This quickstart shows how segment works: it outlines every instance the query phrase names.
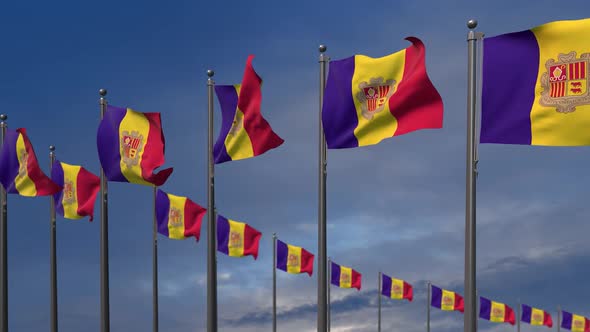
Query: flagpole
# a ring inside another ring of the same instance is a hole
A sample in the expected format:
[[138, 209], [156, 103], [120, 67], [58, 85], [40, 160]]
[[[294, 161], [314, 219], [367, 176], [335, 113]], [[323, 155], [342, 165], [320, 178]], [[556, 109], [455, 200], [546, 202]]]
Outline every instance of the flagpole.
[[326, 78], [326, 65], [329, 61], [329, 57], [323, 53], [328, 49], [324, 44], [319, 46], [320, 57], [319, 55], [320, 71], [319, 106], [319, 121], [318, 125], [319, 129], [319, 183], [318, 190], [319, 190], [318, 223], [318, 302], [317, 332], [325, 332], [329, 330], [328, 311], [327, 288], [329, 289], [326, 263], [327, 251], [326, 190], [326, 179], [327, 175], [326, 164], [326, 153], [327, 147], [322, 125], [322, 109]]
[[330, 282], [331, 274], [331, 260], [328, 256], [327, 263], [327, 273], [330, 277], [328, 277], [328, 284], [326, 285], [327, 291], [327, 308], [326, 313], [327, 327], [327, 331], [329, 332], [330, 331], [331, 319], [330, 315], [331, 311], [330, 294], [331, 282]]
[[431, 297], [431, 283], [429, 280], [427, 283], [427, 324], [427, 332], [430, 332], [430, 315]]
[[466, 184], [465, 239], [465, 270], [464, 278], [465, 300], [464, 325], [464, 332], [477, 332], [476, 291], [476, 178], [475, 141], [476, 99], [477, 94], [476, 89], [477, 85], [476, 76], [477, 61], [476, 54], [476, 43], [478, 38], [473, 30], [477, 25], [477, 20], [469, 20], [467, 26], [470, 30], [468, 34], [468, 82], [467, 105], [467, 147]]
[[[101, 166], [100, 173], [100, 178], [101, 214], [100, 237], [100, 275], [101, 301], [101, 332], [110, 332], [109, 293], [109, 266], [108, 231], [108, 194], [107, 181], [103, 170]], [[99, 91], [100, 97], [100, 111], [101, 119], [103, 118], [107, 107], [107, 102], [105, 98], [107, 91], [106, 89], [100, 89]]]
[[557, 311], [557, 332], [560, 332], [560, 328], [561, 322], [560, 323], [561, 313], [561, 308], [558, 304]]
[[207, 70], [208, 116], [208, 190], [207, 194], [208, 208], [208, 219], [207, 228], [208, 238], [207, 267], [207, 332], [217, 332], [217, 277], [216, 254], [216, 231], [215, 216], [214, 183], [213, 134], [213, 128], [214, 106], [213, 93], [215, 83], [212, 78], [214, 75], [214, 70]]
[[[0, 290], [1, 294], [0, 311], [0, 320], [1, 332], [8, 332], [8, 290], [7, 283], [8, 279], [7, 272], [8, 267], [7, 260], [7, 194], [4, 187], [0, 185], [0, 201], [2, 210], [0, 214]], [[8, 117], [4, 114], [0, 114], [0, 125], [1, 131], [0, 143], [3, 144], [7, 126], [6, 121]]]
[[157, 187], [153, 185], [153, 331], [158, 332], [159, 328], [159, 320], [158, 297], [158, 254], [157, 231], [156, 204], [156, 193]]
[[[57, 277], [56, 254], [56, 221], [55, 200], [53, 195], [50, 195], [50, 332], [58, 332], [58, 319], [57, 310], [58, 306], [57, 299]], [[50, 174], [55, 160], [55, 146], [51, 145], [49, 148], [50, 152], [49, 154], [50, 164]]]
[[378, 275], [378, 288], [377, 292], [378, 302], [378, 332], [381, 332], [381, 297], [382, 279], [382, 272], [379, 272]]
[[276, 254], [277, 238], [276, 233], [273, 233], [273, 238], [272, 236], [273, 244], [273, 332], [277, 332], [276, 306], [276, 272], [277, 252]]
[[516, 316], [517, 322], [517, 332], [520, 332], [520, 328], [521, 314], [521, 308], [520, 299], [518, 299], [517, 304], [517, 318]]

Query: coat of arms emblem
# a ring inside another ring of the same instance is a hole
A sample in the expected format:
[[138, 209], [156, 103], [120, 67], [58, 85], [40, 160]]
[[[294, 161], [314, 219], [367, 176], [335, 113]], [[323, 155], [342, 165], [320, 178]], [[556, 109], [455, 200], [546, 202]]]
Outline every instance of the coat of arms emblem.
[[385, 81], [383, 77], [376, 78], [371, 78], [368, 83], [366, 81], [362, 81], [358, 86], [360, 90], [356, 96], [361, 105], [361, 112], [364, 118], [371, 120], [375, 114], [381, 112], [385, 107], [385, 105], [394, 92], [394, 88], [396, 81], [392, 79]]
[[402, 294], [402, 288], [398, 285], [394, 285], [392, 289], [392, 293], [395, 295], [399, 295], [398, 296]]
[[129, 168], [139, 164], [139, 156], [143, 149], [144, 145], [144, 137], [136, 131], [131, 131], [131, 134], [127, 131], [123, 131], [120, 142], [123, 153], [122, 158], [123, 163]]
[[236, 110], [235, 116], [231, 127], [228, 133], [229, 136], [235, 136], [243, 127], [243, 120], [244, 116], [243, 113], [238, 110]]
[[574, 320], [573, 323], [574, 327], [578, 329], [583, 329], [585, 326], [585, 322], [580, 320]]
[[231, 231], [230, 232], [229, 247], [238, 248], [242, 247], [242, 237], [240, 233], [239, 232]]
[[179, 209], [171, 207], [169, 213], [169, 225], [172, 227], [180, 227], [183, 225], [182, 220], [182, 213]]
[[554, 59], [549, 59], [545, 64], [547, 72], [543, 73], [541, 77], [541, 86], [543, 89], [540, 100], [540, 104], [544, 106], [552, 106], [556, 107], [557, 112], [564, 113], [574, 112], [577, 106], [590, 104], [590, 96], [588, 88], [589, 82], [590, 53], [584, 53], [579, 58], [575, 57], [577, 52], [573, 51], [567, 54], [559, 54], [557, 61]]
[[19, 168], [17, 176], [17, 178], [22, 178], [26, 176], [27, 176], [27, 168], [29, 155], [27, 151], [23, 149], [19, 151], [19, 158], [18, 158], [20, 161]]
[[72, 181], [68, 179], [64, 181], [63, 189], [63, 193], [62, 204], [71, 204], [75, 202], [76, 201], [75, 194], [75, 189], [73, 181]]
[[449, 296], [443, 296], [442, 300], [442, 304], [446, 306], [455, 304], [454, 303], [454, 298], [453, 298]]
[[351, 282], [351, 280], [349, 279], [351, 279], [349, 274], [342, 274], [341, 277], [341, 283], [346, 284]]
[[299, 261], [299, 257], [298, 256], [293, 254], [289, 254], [288, 257], [288, 266], [292, 266], [296, 267], [300, 265]]
[[504, 316], [504, 311], [498, 308], [493, 308], [492, 311], [492, 317], [499, 318], [503, 318]]
[[544, 317], [543, 315], [537, 313], [532, 315], [532, 321], [535, 322], [542, 322]]

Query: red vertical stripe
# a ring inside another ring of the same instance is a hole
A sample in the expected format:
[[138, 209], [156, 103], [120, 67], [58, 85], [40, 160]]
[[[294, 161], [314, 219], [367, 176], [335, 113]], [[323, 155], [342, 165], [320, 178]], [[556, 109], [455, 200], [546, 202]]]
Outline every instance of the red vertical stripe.
[[202, 221], [203, 218], [206, 213], [207, 209], [204, 208], [187, 198], [185, 202], [184, 211], [184, 235], [186, 238], [194, 236], [197, 242], [199, 241], [200, 237]]
[[455, 297], [454, 310], [461, 311], [459, 312], [464, 312], [464, 301], [462, 296], [457, 293], [454, 293]]
[[257, 230], [246, 224], [244, 231], [244, 256], [248, 255], [252, 255], [256, 259], [257, 259], [259, 247], [259, 242], [261, 237], [261, 233]]
[[100, 188], [100, 178], [86, 170], [85, 168], [81, 167], [76, 179], [76, 197], [78, 205], [77, 214], [80, 216], [89, 216], [89, 221], [93, 220], [94, 207], [97, 194]]
[[581, 79], [585, 79], [586, 77], [586, 62], [584, 61], [585, 62], [581, 62], [580, 67], [581, 65], [581, 73], [580, 77]]
[[553, 326], [552, 318], [550, 314], [548, 312], [544, 311], [544, 316], [543, 325], [544, 325], [550, 328]]
[[505, 309], [505, 314], [504, 321], [509, 323], [512, 325], [516, 324], [515, 323], [515, 316], [514, 312], [512, 308], [505, 304], [504, 303]]
[[567, 77], [570, 79], [574, 79], [575, 72], [574, 67], [575, 64], [570, 63], [568, 66], [568, 72], [566, 76]]
[[155, 169], [163, 165], [165, 160], [164, 156], [165, 150], [165, 141], [161, 124], [160, 113], [141, 113], [145, 116], [149, 123], [149, 132], [147, 136], [142, 155], [141, 166], [143, 179], [157, 186], [164, 184], [174, 169], [170, 168], [162, 170], [157, 173], [154, 173]]
[[352, 274], [351, 279], [351, 288], [355, 288], [360, 291], [361, 287], [361, 283], [362, 275], [358, 272], [353, 269], [350, 270], [352, 270], [351, 273]]
[[408, 299], [411, 303], [413, 300], [413, 286], [408, 283], [404, 281], [403, 286], [403, 297], [404, 299]]
[[311, 276], [313, 272], [314, 255], [310, 253], [306, 250], [302, 248], [301, 252], [300, 271], [301, 273], [306, 272]]
[[27, 175], [31, 180], [34, 184], [36, 189], [36, 196], [43, 196], [52, 195], [63, 189], [56, 184], [48, 177], [41, 170], [36, 157], [34, 150], [30, 141], [26, 133], [26, 128], [18, 128], [17, 130], [22, 136], [26, 151], [28, 155], [27, 164]]

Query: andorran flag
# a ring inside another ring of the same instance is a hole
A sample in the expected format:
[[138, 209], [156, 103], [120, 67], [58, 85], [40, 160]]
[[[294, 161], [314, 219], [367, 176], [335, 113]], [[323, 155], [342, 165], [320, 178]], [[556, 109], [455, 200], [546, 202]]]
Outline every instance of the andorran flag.
[[438, 308], [445, 311], [457, 311], [464, 312], [464, 302], [462, 296], [455, 292], [450, 291], [442, 289], [436, 286], [432, 285], [431, 288], [431, 306]]
[[0, 181], [4, 187], [7, 193], [16, 194], [29, 197], [54, 195], [59, 192], [62, 188], [45, 175], [40, 168], [34, 151], [31, 143], [28, 139], [25, 128], [19, 128], [15, 130], [6, 129], [4, 140], [0, 157]]
[[305, 250], [304, 248], [290, 245], [279, 240], [277, 240], [277, 257], [276, 266], [277, 268], [286, 272], [294, 274], [307, 273], [311, 276], [313, 272], [314, 255]]
[[480, 310], [479, 317], [488, 321], [501, 323], [505, 322], [514, 325], [515, 323], [515, 315], [513, 309], [505, 304], [493, 301], [483, 297], [480, 297]]
[[351, 268], [339, 265], [331, 261], [331, 284], [337, 286], [341, 288], [355, 288], [360, 291], [361, 287], [361, 283], [362, 275], [358, 272]]
[[207, 210], [192, 201], [186, 197], [172, 195], [158, 189], [156, 197], [156, 215], [158, 232], [163, 235], [171, 239], [183, 240], [194, 236], [197, 242], [199, 240], [201, 228], [202, 220]]
[[549, 22], [529, 30], [505, 34], [485, 39], [483, 44], [482, 95], [482, 106], [480, 143], [491, 143], [552, 146], [573, 146], [590, 145], [590, 60], [590, 19]]
[[376, 144], [387, 138], [404, 134], [421, 129], [441, 128], [443, 123], [443, 104], [440, 96], [427, 75], [425, 64], [425, 48], [422, 42], [414, 37], [407, 37], [413, 45], [403, 50], [381, 58], [372, 58], [362, 55], [356, 55], [345, 59], [332, 61], [330, 65], [323, 103], [322, 120], [328, 148], [332, 149], [349, 148]]
[[236, 257], [242, 257], [250, 255], [257, 259], [260, 239], [262, 234], [257, 230], [245, 223], [232, 220], [230, 220], [218, 214], [217, 221], [217, 247], [219, 251], [229, 256]]
[[63, 188], [60, 192], [54, 194], [55, 209], [61, 216], [67, 219], [80, 219], [89, 215], [89, 221], [93, 221], [94, 210], [94, 206], [97, 194], [100, 189], [100, 178], [84, 168], [80, 166], [67, 164], [57, 160], [52, 164], [51, 177], [55, 183]]
[[160, 113], [143, 113], [134, 111], [128, 108], [120, 108], [109, 105], [99, 126], [97, 137], [97, 144], [100, 162], [106, 177], [109, 181], [120, 182], [126, 182], [138, 184], [160, 186], [165, 183], [172, 172], [172, 167], [154, 174], [155, 169], [163, 165], [164, 159], [165, 142], [161, 124]]
[[537, 325], [539, 326], [543, 325], [552, 328], [553, 324], [551, 315], [547, 312], [543, 310], [531, 307], [525, 304], [522, 304], [522, 316], [521, 321], [528, 323], [531, 325]]
[[229, 161], [250, 158], [260, 155], [271, 149], [278, 147], [284, 142], [272, 129], [268, 123], [262, 116], [260, 109], [262, 100], [261, 87], [262, 81], [253, 68], [252, 63], [254, 56], [250, 55], [247, 60], [246, 67], [241, 85], [218, 85], [214, 87], [219, 100], [222, 113], [222, 127], [218, 138], [214, 146], [214, 162], [217, 164]]
[[392, 299], [406, 299], [411, 302], [413, 299], [413, 289], [412, 285], [400, 279], [396, 279], [388, 276], [382, 273], [382, 285], [381, 294], [388, 297]]
[[571, 312], [562, 311], [562, 320], [561, 327], [575, 332], [590, 332], [590, 322], [587, 318], [583, 316], [570, 313]]

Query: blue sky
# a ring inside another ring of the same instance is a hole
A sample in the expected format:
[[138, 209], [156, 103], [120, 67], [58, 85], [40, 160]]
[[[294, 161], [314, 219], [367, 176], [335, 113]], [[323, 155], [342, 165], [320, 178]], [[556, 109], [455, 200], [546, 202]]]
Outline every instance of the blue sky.
[[[466, 20], [478, 18], [479, 30], [489, 36], [527, 29], [549, 21], [590, 17], [587, 1], [573, 0], [558, 6], [552, 1], [374, 1], [224, 2], [202, 1], [105, 1], [97, 2], [69, 1], [24, 1], [3, 3], [0, 18], [3, 46], [0, 56], [0, 111], [7, 114], [10, 128], [26, 127], [42, 166], [48, 171], [48, 145], [55, 144], [58, 158], [66, 163], [81, 164], [96, 174], [99, 168], [95, 134], [99, 119], [98, 88], [108, 88], [108, 103], [147, 112], [161, 112], [166, 139], [166, 165], [176, 168], [163, 190], [206, 204], [206, 69], [214, 69], [217, 84], [239, 83], [247, 56], [255, 53], [254, 68], [264, 80], [262, 112], [285, 142], [283, 146], [257, 158], [216, 166], [216, 197], [218, 211], [227, 217], [248, 222], [263, 233], [259, 259], [218, 256], [219, 330], [247, 332], [271, 329], [272, 232], [283, 240], [317, 253], [317, 202], [318, 44], [325, 43], [333, 60], [359, 53], [379, 57], [407, 47], [406, 36], [417, 36], [425, 42], [429, 76], [443, 97], [445, 108], [444, 129], [414, 132], [370, 147], [328, 152], [328, 192], [329, 254], [336, 262], [353, 267], [363, 274], [363, 291], [333, 289], [332, 331], [374, 331], [376, 327], [376, 283], [378, 270], [415, 284], [414, 303], [384, 301], [383, 328], [422, 332], [426, 321], [425, 285], [427, 281], [463, 293], [466, 72]], [[478, 186], [478, 291], [484, 296], [516, 307], [517, 300], [555, 312], [557, 305], [576, 313], [590, 315], [587, 299], [590, 289], [584, 286], [589, 269], [587, 182], [588, 147], [560, 148], [481, 145]], [[111, 331], [151, 330], [151, 188], [114, 183], [109, 185]], [[9, 314], [11, 331], [39, 331], [49, 328], [49, 199], [9, 196]], [[99, 330], [99, 217], [95, 222], [58, 220], [59, 325], [61, 331]], [[206, 331], [206, 235], [204, 231], [200, 242], [160, 239], [160, 331]], [[284, 331], [314, 331], [315, 325], [316, 278], [278, 272], [279, 330]], [[432, 331], [462, 330], [462, 314], [432, 311]], [[482, 331], [510, 330], [511, 326], [479, 322]], [[523, 331], [542, 330], [523, 325]], [[221, 120], [217, 115], [215, 136]]]

